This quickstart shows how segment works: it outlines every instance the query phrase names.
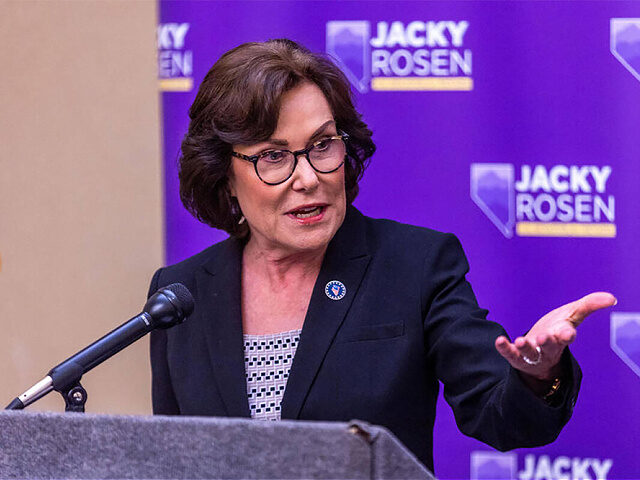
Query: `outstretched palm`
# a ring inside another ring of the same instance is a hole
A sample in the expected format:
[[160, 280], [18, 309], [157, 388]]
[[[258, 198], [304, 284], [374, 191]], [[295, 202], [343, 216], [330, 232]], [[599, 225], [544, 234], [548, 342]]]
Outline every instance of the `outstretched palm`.
[[519, 337], [512, 343], [504, 336], [498, 337], [495, 342], [495, 346], [499, 353], [516, 369], [526, 374], [541, 380], [550, 380], [559, 374], [559, 361], [565, 347], [574, 341], [577, 333], [576, 329], [588, 315], [600, 309], [614, 305], [618, 302], [612, 294], [604, 292], [594, 292], [578, 300], [564, 305], [551, 311], [538, 320], [524, 337]]

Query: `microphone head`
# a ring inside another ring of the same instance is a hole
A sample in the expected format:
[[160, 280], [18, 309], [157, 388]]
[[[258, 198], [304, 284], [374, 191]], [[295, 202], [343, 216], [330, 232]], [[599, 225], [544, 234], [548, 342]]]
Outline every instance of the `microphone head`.
[[175, 283], [167, 286], [162, 289], [164, 290], [168, 290], [174, 294], [178, 302], [171, 301], [174, 305], [182, 310], [184, 317], [188, 317], [193, 311], [195, 306], [193, 297], [189, 290], [181, 283]]
[[194, 311], [194, 301], [192, 296], [188, 289], [182, 284], [175, 283], [168, 286], [161, 288], [148, 299], [143, 310], [150, 315], [152, 322], [152, 328], [160, 328], [165, 329], [181, 323]]

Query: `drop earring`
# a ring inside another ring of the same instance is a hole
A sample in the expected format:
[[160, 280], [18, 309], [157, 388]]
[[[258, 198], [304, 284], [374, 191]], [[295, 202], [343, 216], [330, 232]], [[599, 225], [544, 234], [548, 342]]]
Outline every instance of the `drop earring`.
[[246, 220], [239, 207], [239, 205], [237, 201], [237, 198], [233, 197], [232, 198], [231, 212], [234, 217], [240, 215], [240, 217], [237, 223], [239, 225], [243, 224]]

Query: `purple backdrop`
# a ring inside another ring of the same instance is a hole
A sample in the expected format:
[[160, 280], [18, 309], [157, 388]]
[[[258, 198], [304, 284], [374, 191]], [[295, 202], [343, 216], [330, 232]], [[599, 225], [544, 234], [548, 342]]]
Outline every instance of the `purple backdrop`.
[[548, 310], [595, 290], [612, 291], [620, 301], [613, 311], [594, 313], [581, 327], [573, 351], [586, 374], [574, 416], [554, 445], [502, 454], [457, 432], [450, 409], [442, 402], [436, 423], [435, 446], [436, 472], [440, 478], [507, 479], [640, 478], [640, 459], [636, 452], [640, 433], [640, 300], [635, 292], [640, 279], [639, 204], [636, 195], [640, 173], [640, 4], [636, 2], [393, 2], [214, 2], [161, 0], [158, 34], [160, 81], [163, 92], [167, 264], [181, 260], [226, 236], [193, 220], [179, 202], [176, 167], [180, 143], [188, 124], [188, 110], [202, 78], [221, 53], [244, 42], [288, 36], [313, 50], [330, 52], [352, 81], [358, 108], [373, 131], [378, 150], [362, 182], [356, 206], [366, 214], [453, 232], [460, 238], [471, 263], [470, 278], [481, 305], [515, 337]]

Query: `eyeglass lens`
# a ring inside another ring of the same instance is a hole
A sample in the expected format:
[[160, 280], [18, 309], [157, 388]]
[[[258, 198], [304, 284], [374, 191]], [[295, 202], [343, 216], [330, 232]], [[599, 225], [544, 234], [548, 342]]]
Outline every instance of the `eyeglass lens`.
[[[275, 150], [266, 153], [259, 157], [256, 164], [257, 170], [259, 175], [262, 180], [268, 183], [278, 183], [286, 180], [293, 172], [295, 161], [293, 153], [287, 151]], [[316, 143], [309, 152], [308, 158], [313, 168], [322, 173], [328, 173], [338, 168], [344, 160], [345, 152], [345, 145], [342, 139], [338, 138], [336, 139], [326, 139]]]

